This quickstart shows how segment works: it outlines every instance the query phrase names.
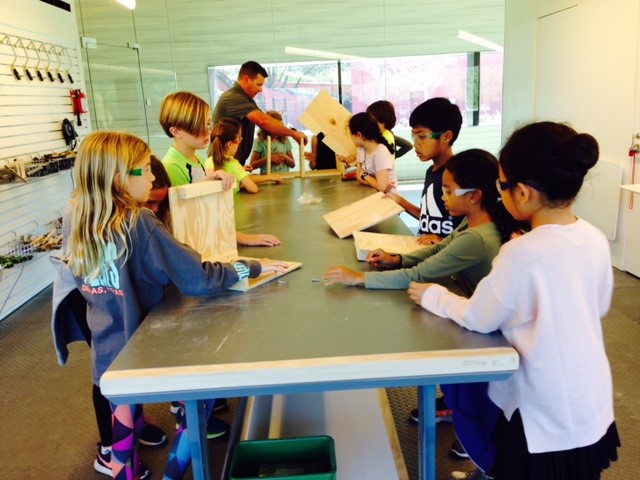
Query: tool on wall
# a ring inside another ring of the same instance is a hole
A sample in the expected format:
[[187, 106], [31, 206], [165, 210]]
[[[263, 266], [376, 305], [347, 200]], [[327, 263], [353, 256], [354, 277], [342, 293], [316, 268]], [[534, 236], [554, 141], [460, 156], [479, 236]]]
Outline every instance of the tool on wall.
[[73, 85], [74, 81], [74, 80], [71, 74], [71, 69], [73, 64], [71, 58], [71, 57], [67, 48], [64, 48], [64, 51], [67, 57], [69, 62], [68, 67], [66, 70], [66, 73], [69, 80]]
[[24, 72], [29, 80], [33, 80], [33, 76], [29, 69], [28, 62], [29, 64], [29, 55], [26, 47], [20, 38], [19, 37], [15, 44], [16, 47], [19, 47], [23, 49], [25, 56], [25, 62], [23, 66], [23, 68]]
[[34, 41], [30, 40], [27, 46], [28, 49], [33, 50], [36, 56], [36, 63], [34, 67], [35, 72], [37, 77], [40, 81], [44, 81], [44, 75], [40, 68], [40, 64], [42, 60], [40, 54], [40, 50], [43, 44], [40, 45], [40, 47], [37, 47]]
[[69, 150], [73, 150], [76, 146], [77, 140], [76, 140], [78, 135], [73, 124], [73, 122], [66, 118], [62, 122], [62, 133]]
[[49, 55], [53, 53], [56, 57], [57, 59], [57, 65], [55, 69], [55, 74], [61, 83], [64, 83], [64, 78], [61, 72], [61, 68], [62, 62], [58, 51], [58, 47], [52, 44], [49, 49], [48, 52]]
[[0, 41], [0, 45], [8, 45], [11, 47], [13, 54], [13, 59], [11, 63], [10, 68], [11, 72], [16, 79], [16, 80], [20, 80], [22, 78], [16, 66], [18, 56], [15, 47], [11, 41], [10, 37], [8, 35], [4, 35]]
[[70, 95], [72, 100], [73, 112], [77, 119], [78, 126], [82, 126], [81, 115], [88, 112], [87, 108], [87, 97], [81, 89], [75, 89], [70, 91]]
[[47, 64], [45, 70], [47, 76], [51, 82], [54, 82], [55, 80], [54, 76], [51, 70], [51, 58], [49, 54], [49, 49], [43, 42], [42, 44], [39, 51], [43, 52], [47, 59]]

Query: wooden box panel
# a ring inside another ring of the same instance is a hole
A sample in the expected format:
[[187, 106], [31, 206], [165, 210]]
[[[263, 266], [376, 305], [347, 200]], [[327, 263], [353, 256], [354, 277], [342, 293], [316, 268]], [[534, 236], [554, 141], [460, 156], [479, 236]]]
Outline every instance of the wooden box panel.
[[394, 216], [405, 210], [390, 198], [384, 198], [383, 192], [376, 192], [376, 193], [346, 206], [325, 214], [323, 217], [338, 236], [340, 238], [344, 238], [350, 235], [355, 231], [363, 230]]
[[354, 244], [358, 260], [362, 261], [366, 261], [367, 256], [370, 251], [380, 248], [390, 253], [401, 254], [409, 253], [424, 247], [417, 242], [418, 237], [407, 235], [395, 235], [367, 232], [358, 232], [353, 232]]
[[232, 261], [238, 258], [233, 198], [233, 190], [223, 191], [221, 181], [205, 181], [177, 187], [172, 187], [169, 191], [169, 195], [173, 234], [180, 241], [190, 246], [200, 253], [204, 260], [214, 258], [219, 261]]
[[[232, 262], [239, 259], [237, 248], [233, 194], [233, 190], [223, 190], [221, 181], [206, 181], [192, 184], [169, 188], [169, 196], [173, 233], [178, 240], [190, 246], [201, 254], [203, 261], [220, 262]], [[300, 262], [284, 262], [289, 265], [285, 272], [277, 273], [272, 272], [264, 273], [257, 278], [241, 280], [228, 289], [238, 291], [246, 291], [279, 277], [301, 266]]]

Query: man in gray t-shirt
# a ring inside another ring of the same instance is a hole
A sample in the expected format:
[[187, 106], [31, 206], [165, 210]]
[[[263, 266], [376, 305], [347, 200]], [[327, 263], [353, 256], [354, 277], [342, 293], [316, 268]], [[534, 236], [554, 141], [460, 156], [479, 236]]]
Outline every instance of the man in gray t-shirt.
[[242, 141], [235, 156], [243, 166], [251, 153], [255, 130], [255, 126], [262, 128], [274, 136], [290, 136], [298, 143], [307, 141], [304, 133], [288, 128], [281, 122], [267, 115], [261, 111], [254, 100], [255, 96], [262, 91], [268, 73], [261, 65], [254, 61], [250, 61], [243, 64], [240, 69], [237, 80], [233, 87], [222, 94], [215, 107], [213, 114], [213, 124], [217, 123], [222, 118], [228, 117], [238, 119], [242, 124]]

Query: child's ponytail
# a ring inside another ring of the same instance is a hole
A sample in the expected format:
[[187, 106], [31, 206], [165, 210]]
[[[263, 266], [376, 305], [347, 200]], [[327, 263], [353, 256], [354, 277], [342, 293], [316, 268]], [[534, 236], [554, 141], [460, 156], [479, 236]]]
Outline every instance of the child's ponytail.
[[227, 143], [236, 140], [241, 130], [241, 122], [234, 118], [221, 118], [214, 126], [211, 133], [209, 150], [207, 155], [213, 159], [214, 170], [221, 170], [223, 167], [227, 152]]
[[395, 154], [394, 149], [383, 136], [378, 126], [376, 119], [370, 114], [366, 112], [360, 112], [351, 117], [348, 124], [351, 134], [355, 135], [356, 133], [360, 133], [365, 140], [375, 141], [375, 142], [383, 145], [388, 149], [391, 154]]

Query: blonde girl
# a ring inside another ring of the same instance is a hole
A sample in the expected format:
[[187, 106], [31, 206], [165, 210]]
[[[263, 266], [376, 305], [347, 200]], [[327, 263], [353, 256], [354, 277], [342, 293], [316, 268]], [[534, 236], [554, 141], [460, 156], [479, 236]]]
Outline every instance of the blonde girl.
[[242, 139], [241, 134], [241, 123], [237, 119], [231, 118], [222, 118], [215, 124], [211, 133], [211, 139], [206, 166], [215, 170], [222, 170], [234, 176], [236, 182], [235, 193], [242, 189], [250, 193], [256, 193], [259, 191], [257, 184], [269, 182], [280, 184], [283, 180], [281, 176], [276, 174], [264, 175], [250, 175], [235, 157]]
[[[295, 167], [295, 160], [293, 156], [291, 143], [287, 136], [272, 136], [271, 145], [271, 171], [280, 172], [286, 172]], [[254, 142], [251, 163], [251, 168], [255, 170], [259, 168], [262, 174], [267, 173], [267, 137], [269, 134], [266, 130], [260, 129]], [[280, 122], [283, 120], [282, 115], [276, 111], [267, 111], [266, 115]]]
[[[87, 322], [91, 331], [92, 367], [93, 383], [98, 386], [100, 378], [153, 307], [161, 300], [168, 285], [172, 283], [185, 295], [198, 296], [217, 295], [242, 278], [258, 276], [261, 271], [277, 271], [283, 268], [279, 262], [238, 262], [231, 264], [201, 262], [200, 254], [178, 242], [150, 210], [138, 206], [147, 201], [154, 177], [151, 171], [149, 147], [141, 140], [131, 134], [115, 132], [95, 132], [86, 137], [79, 148], [74, 173], [76, 188], [71, 206], [65, 214], [64, 225], [65, 249], [63, 260], [72, 275], [77, 289], [88, 303]], [[143, 420], [141, 405], [111, 405], [113, 424], [113, 438], [111, 456], [112, 478], [121, 479], [139, 478], [138, 439]]]

